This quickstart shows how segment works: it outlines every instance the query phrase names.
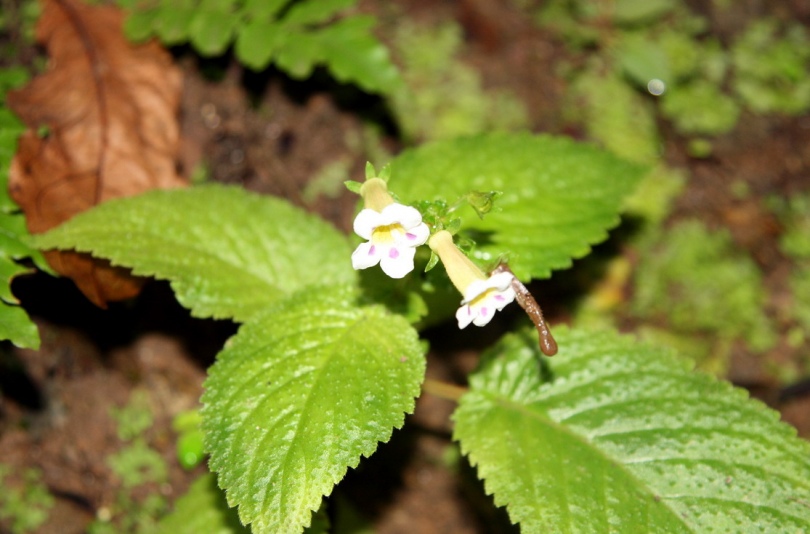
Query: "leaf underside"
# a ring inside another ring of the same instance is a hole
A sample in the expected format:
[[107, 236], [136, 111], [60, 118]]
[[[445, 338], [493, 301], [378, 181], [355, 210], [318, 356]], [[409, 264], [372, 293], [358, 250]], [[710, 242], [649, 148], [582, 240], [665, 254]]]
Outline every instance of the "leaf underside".
[[193, 188], [151, 192], [137, 197], [109, 201], [32, 240], [40, 248], [74, 249], [111, 260], [113, 264], [133, 268], [134, 274], [170, 280], [178, 300], [198, 317], [229, 318], [244, 321], [280, 298], [312, 285], [329, 284], [354, 284], [357, 277], [350, 264], [351, 250], [345, 237], [330, 225], [281, 199], [248, 193], [241, 188], [208, 185]]
[[230, 505], [238, 505], [242, 521], [251, 524], [254, 533], [300, 532], [333, 486], [363, 457], [372, 454], [380, 441], [388, 441], [394, 428], [402, 426], [405, 412], [411, 412], [423, 378], [425, 361], [416, 333], [402, 317], [388, 314], [382, 307], [356, 307], [351, 292], [324, 287], [291, 297], [244, 325], [219, 355], [205, 383], [203, 418], [207, 449], [211, 452], [210, 467], [219, 473], [219, 485], [225, 489]]
[[555, 332], [561, 351], [552, 361], [542, 360], [530, 336], [510, 335], [486, 356], [482, 369], [472, 376], [470, 392], [462, 398], [455, 420], [455, 435], [499, 505], [506, 506], [512, 520], [519, 523], [525, 532], [663, 533], [688, 532], [805, 532], [810, 522], [810, 446], [797, 438], [794, 429], [778, 421], [778, 414], [729, 384], [691, 371], [689, 365], [668, 351], [647, 346], [609, 332], [594, 333], [565, 329]]
[[560, 137], [497, 133], [434, 143], [407, 151], [393, 160], [390, 187], [406, 204], [422, 200], [446, 199], [450, 203], [472, 191], [500, 191], [504, 194], [495, 201], [495, 209], [480, 220], [469, 207], [460, 212], [464, 217], [464, 227], [477, 242], [476, 256], [483, 262], [494, 262], [503, 254], [508, 254], [510, 267], [521, 280], [550, 277], [551, 270], [569, 267], [572, 259], [587, 255], [591, 245], [605, 239], [608, 229], [618, 224], [623, 198], [631, 193], [644, 170], [595, 147]]

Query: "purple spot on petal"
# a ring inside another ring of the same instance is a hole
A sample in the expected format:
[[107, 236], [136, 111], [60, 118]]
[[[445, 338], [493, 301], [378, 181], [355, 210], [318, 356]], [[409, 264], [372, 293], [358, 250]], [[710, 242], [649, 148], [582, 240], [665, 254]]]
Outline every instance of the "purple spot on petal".
[[499, 294], [495, 295], [494, 296], [495, 300], [499, 301], [500, 302], [504, 301], [505, 299], [506, 298]]
[[392, 259], [396, 259], [399, 255], [399, 251], [395, 248], [391, 248], [389, 251], [389, 257]]
[[480, 311], [480, 315], [483, 317], [485, 317], [488, 315], [488, 311], [486, 307], [481, 307]]
[[409, 232], [407, 233], [406, 234], [406, 238], [409, 240], [413, 240], [417, 238], [417, 236], [416, 235]]
[[369, 256], [374, 255], [376, 250], [375, 245], [372, 245], [369, 249], [368, 254]]

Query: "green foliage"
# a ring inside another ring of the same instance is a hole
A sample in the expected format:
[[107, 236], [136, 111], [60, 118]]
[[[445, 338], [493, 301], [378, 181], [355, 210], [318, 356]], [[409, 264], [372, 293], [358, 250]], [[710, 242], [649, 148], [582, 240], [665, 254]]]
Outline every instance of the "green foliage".
[[810, 446], [796, 437], [794, 429], [778, 421], [778, 414], [747, 398], [747, 393], [707, 376], [691, 372], [687, 363], [668, 351], [647, 346], [609, 332], [556, 329], [561, 351], [553, 360], [543, 360], [531, 336], [509, 335], [485, 356], [454, 416], [456, 424], [454, 433], [498, 504], [506, 506], [510, 517], [528, 532], [802, 532], [810, 522]]
[[41, 254], [26, 244], [27, 231], [24, 217], [8, 194], [8, 182], [10, 165], [16, 151], [17, 139], [26, 128], [5, 105], [5, 96], [7, 91], [24, 83], [28, 77], [27, 72], [20, 68], [0, 69], [0, 340], [9, 340], [17, 346], [38, 349], [40, 342], [38, 331], [11, 291], [10, 284], [14, 277], [31, 272], [30, 268], [17, 262], [29, 257], [41, 268], [47, 269]]
[[660, 142], [652, 106], [618, 76], [608, 70], [599, 61], [593, 61], [588, 69], [580, 73], [573, 82], [565, 104], [565, 114], [569, 120], [584, 122], [589, 137], [599, 142], [602, 146], [623, 158], [642, 163], [650, 163], [657, 160], [661, 151]]
[[526, 110], [512, 94], [502, 90], [484, 91], [479, 73], [473, 68], [463, 63], [460, 56], [462, 33], [458, 24], [446, 23], [432, 28], [406, 21], [399, 22], [394, 30], [394, 51], [403, 64], [403, 86], [391, 96], [392, 109], [406, 139], [423, 141], [445, 139], [491, 131], [514, 131], [524, 129], [528, 126]]
[[471, 191], [502, 191], [494, 210], [480, 220], [469, 206], [458, 211], [464, 218], [464, 230], [477, 244], [473, 258], [493, 265], [502, 254], [508, 256], [511, 269], [522, 280], [550, 277], [551, 270], [569, 267], [572, 259], [587, 255], [592, 244], [605, 239], [607, 229], [618, 223], [618, 213], [624, 196], [631, 192], [640, 177], [641, 169], [618, 159], [598, 149], [563, 138], [517, 134], [492, 134], [430, 144], [404, 152], [392, 162], [392, 187], [407, 204], [419, 199], [461, 198]]
[[737, 122], [740, 114], [740, 108], [735, 100], [722, 92], [716, 84], [705, 80], [696, 80], [678, 88], [667, 95], [662, 100], [662, 113], [673, 121], [675, 126], [681, 133], [713, 136], [725, 133], [733, 129]]
[[167, 500], [160, 492], [151, 493], [137, 500], [133, 495], [133, 489], [146, 484], [165, 484], [168, 480], [168, 465], [158, 451], [149, 446], [142, 433], [153, 426], [154, 420], [147, 391], [137, 390], [132, 393], [127, 406], [111, 409], [111, 415], [117, 424], [117, 432], [120, 439], [128, 443], [117, 452], [108, 456], [105, 461], [121, 482], [121, 487], [116, 493], [113, 505], [98, 514], [98, 518], [88, 526], [88, 534], [150, 533], [155, 531], [157, 518], [166, 513]]
[[160, 38], [166, 45], [176, 45], [188, 42], [201, 54], [207, 56], [221, 55], [232, 45], [237, 59], [250, 69], [261, 70], [273, 64], [294, 77], [301, 79], [309, 77], [316, 66], [325, 65], [338, 81], [355, 83], [366, 91], [390, 93], [402, 82], [383, 45], [374, 38], [371, 31], [374, 21], [371, 17], [356, 15], [340, 16], [344, 11], [355, 4], [357, 0], [306, 0], [295, 2], [283, 0], [167, 0], [143, 5], [123, 0], [118, 1], [133, 11], [125, 24], [128, 35], [135, 40], [143, 40], [153, 36]]
[[633, 308], [635, 315], [650, 320], [662, 320], [678, 333], [711, 335], [715, 341], [744, 340], [754, 351], [762, 351], [771, 347], [775, 341], [774, 325], [763, 310], [765, 295], [759, 270], [752, 260], [735, 249], [728, 233], [723, 231], [710, 232], [697, 221], [681, 222], [663, 235], [653, 236], [654, 245], [647, 245], [637, 272]]
[[121, 480], [125, 488], [130, 488], [150, 482], [164, 482], [167, 478], [167, 465], [158, 452], [148, 446], [143, 438], [136, 438], [132, 443], [108, 458], [108, 463], [113, 471]]
[[[637, 94], [637, 90], [659, 95], [660, 113], [671, 121], [678, 132], [687, 136], [716, 136], [732, 131], [744, 106], [757, 113], [778, 112], [798, 115], [810, 108], [810, 79], [808, 68], [810, 46], [805, 29], [797, 24], [780, 26], [775, 20], [767, 19], [754, 22], [728, 47], [705, 35], [707, 21], [689, 11], [685, 4], [669, 0], [646, 1], [642, 0], [550, 0], [538, 14], [538, 23], [564, 39], [571, 53], [584, 55], [582, 59], [563, 64], [573, 89], [566, 104], [568, 118], [583, 123], [589, 135], [620, 155], [638, 161], [651, 161], [658, 155], [655, 109], [648, 95]], [[705, 158], [711, 151], [711, 144], [704, 139], [696, 139], [692, 145], [692, 155]], [[727, 94], [726, 86], [733, 86], [733, 94]]]
[[759, 113], [778, 112], [789, 114], [800, 114], [810, 109], [810, 75], [807, 64], [810, 60], [810, 43], [805, 28], [796, 23], [781, 29], [775, 20], [765, 19], [753, 23], [733, 45], [732, 56], [735, 73], [734, 86], [735, 90], [749, 108]]
[[9, 481], [10, 467], [0, 463], [0, 487], [4, 488], [0, 493], [0, 528], [3, 524], [10, 525], [11, 531], [16, 534], [23, 534], [34, 531], [47, 521], [49, 514], [49, 510], [53, 507], [55, 500], [42, 481], [40, 471], [36, 469], [27, 469], [23, 474], [23, 480], [22, 487], [17, 487]]
[[389, 315], [380, 307], [357, 308], [349, 291], [326, 287], [313, 289], [280, 302], [243, 327], [219, 355], [205, 383], [203, 422], [211, 468], [218, 472], [220, 485], [226, 489], [229, 504], [238, 505], [241, 520], [252, 524], [253, 532], [297, 532], [310, 522], [311, 511], [317, 510], [322, 498], [362, 456], [371, 455], [379, 442], [388, 440], [394, 427], [402, 426], [405, 412], [411, 412], [424, 374], [424, 355], [415, 332], [402, 317]]
[[172, 513], [161, 519], [154, 534], [194, 534], [204, 532], [210, 534], [248, 534], [250, 529], [242, 525], [235, 509], [229, 508], [223, 492], [217, 486], [215, 474], [210, 473], [200, 477], [192, 484], [187, 493], [175, 502]]
[[243, 322], [278, 299], [312, 285], [351, 284], [357, 280], [349, 259], [351, 252], [346, 239], [331, 226], [279, 199], [252, 195], [239, 188], [210, 185], [189, 189], [154, 191], [132, 198], [112, 200], [77, 216], [58, 228], [33, 238], [35, 245], [41, 248], [77, 249], [110, 259], [114, 264], [133, 267], [135, 274], [170, 280], [179, 301], [198, 317], [233, 318]]
[[147, 393], [142, 390], [136, 390], [131, 395], [128, 404], [121, 408], [112, 407], [110, 411], [112, 418], [117, 422], [117, 430], [119, 438], [124, 441], [128, 441], [140, 436], [146, 430], [150, 428], [154, 424], [154, 420]]
[[175, 417], [172, 423], [172, 427], [178, 434], [178, 439], [176, 447], [177, 455], [179, 463], [186, 469], [192, 469], [201, 463], [204, 457], [204, 435], [201, 428], [202, 417], [198, 410], [191, 410], [179, 414]]
[[779, 245], [782, 252], [792, 260], [794, 265], [789, 277], [789, 285], [792, 297], [790, 313], [794, 321], [799, 325], [802, 338], [807, 339], [810, 335], [810, 194], [806, 193], [783, 199], [775, 199], [774, 206], [776, 212], [784, 226], [784, 232], [781, 237]]

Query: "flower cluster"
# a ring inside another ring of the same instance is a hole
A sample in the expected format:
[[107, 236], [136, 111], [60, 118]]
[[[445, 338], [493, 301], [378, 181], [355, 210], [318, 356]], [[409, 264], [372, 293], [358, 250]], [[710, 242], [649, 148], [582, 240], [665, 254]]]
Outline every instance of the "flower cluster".
[[471, 323], [482, 327], [490, 322], [495, 312], [501, 310], [515, 299], [516, 294], [512, 286], [514, 276], [509, 272], [500, 272], [488, 277], [457, 248], [450, 233], [444, 230], [435, 233], [429, 240], [430, 230], [422, 220], [422, 215], [417, 209], [397, 203], [389, 193], [385, 180], [375, 177], [367, 179], [358, 190], [364, 201], [364, 209], [359, 212], [353, 223], [354, 232], [366, 240], [354, 250], [351, 258], [354, 269], [365, 269], [379, 264], [385, 274], [396, 279], [402, 278], [414, 269], [415, 248], [427, 242], [443, 263], [451, 280], [464, 297], [456, 314], [459, 327], [463, 329]]

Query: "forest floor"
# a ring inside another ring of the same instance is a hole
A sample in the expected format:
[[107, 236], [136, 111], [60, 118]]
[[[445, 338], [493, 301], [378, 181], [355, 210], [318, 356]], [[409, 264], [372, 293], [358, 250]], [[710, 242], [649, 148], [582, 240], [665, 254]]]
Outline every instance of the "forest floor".
[[[154, 419], [144, 438], [169, 466], [165, 483], [141, 486], [131, 497], [136, 501], [156, 491], [172, 503], [205, 468], [183, 469], [177, 459], [172, 419], [179, 412], [197, 407], [206, 369], [236, 324], [194, 319], [176, 303], [167, 284], [154, 282], [135, 301], [114, 304], [107, 310], [96, 309], [68, 281], [39, 274], [15, 280], [14, 290], [39, 327], [43, 345], [38, 351], [4, 348], [0, 359], [0, 463], [37, 468], [55, 501], [47, 522], [36, 532], [68, 534], [84, 532], [91, 521], [118, 508], [122, 482], [111, 470], [108, 458], [124, 447], [109, 406], [125, 407], [135, 392], [144, 392]], [[188, 172], [204, 162], [211, 180], [239, 185], [256, 192], [281, 196], [317, 213], [348, 233], [356, 199], [350, 194], [313, 196], [309, 184], [326, 166], [343, 161], [350, 176], [360, 180], [368, 155], [361, 142], [370, 106], [337, 97], [330, 86], [287, 81], [277, 72], [251, 74], [229, 59], [204, 63], [182, 49], [176, 57], [185, 74], [182, 108], [183, 166]], [[727, 227], [737, 245], [754, 258], [774, 299], [783, 292], [790, 261], [776, 247], [781, 223], [763, 206], [768, 195], [788, 196], [810, 190], [810, 117], [760, 117], [744, 114], [735, 130], [718, 138], [711, 158], [690, 158], [685, 141], [666, 124], [661, 124], [666, 163], [684, 170], [688, 180], [666, 224], [685, 218], [699, 218], [710, 228]], [[341, 483], [338, 493], [381, 534], [508, 532], [504, 513], [491, 513], [490, 501], [452, 445], [451, 401], [423, 394], [407, 426]], [[583, 133], [565, 122], [558, 110], [567, 85], [555, 72], [555, 64], [566, 52], [558, 40], [532, 23], [513, 3], [482, 0], [409, 0], [397, 2], [397, 11], [424, 25], [453, 19], [464, 29], [463, 60], [480, 73], [485, 87], [512, 91], [526, 106], [532, 131], [584, 137]], [[732, 354], [727, 376], [775, 408], [806, 437], [810, 436], [810, 395], [780, 396], [786, 384], [779, 383], [758, 360], [742, 350]], [[479, 353], [498, 333], [486, 331], [460, 348], [448, 342], [455, 328], [438, 327], [425, 333], [432, 342], [427, 376], [459, 384], [476, 363]], [[805, 1], [746, 2], [712, 22], [712, 29], [721, 38], [755, 16], [778, 13], [810, 26], [810, 12]], [[570, 310], [555, 301], [554, 279], [536, 285], [551, 325], [570, 319]], [[361, 8], [390, 21], [393, 13], [384, 0], [362, 1]], [[385, 150], [395, 153], [403, 147], [392, 131], [380, 139]], [[748, 193], [743, 199], [733, 193], [732, 182], [748, 183]], [[213, 81], [201, 72], [216, 68], [220, 75]]]

